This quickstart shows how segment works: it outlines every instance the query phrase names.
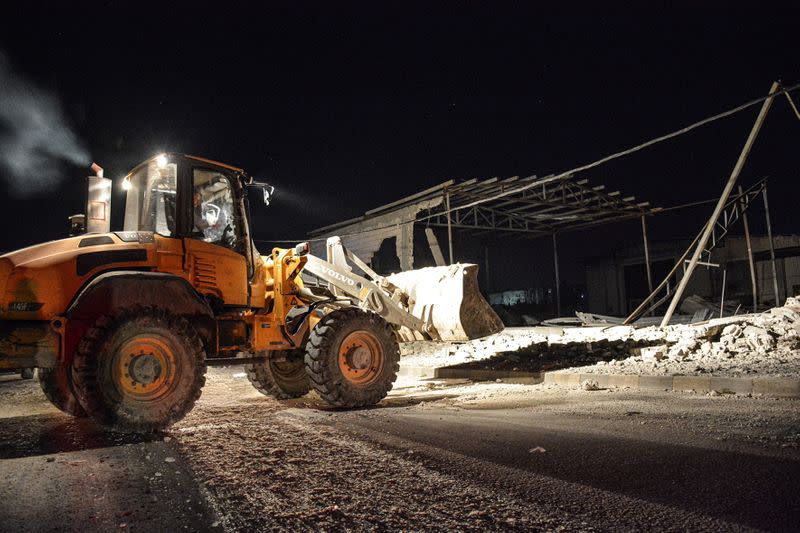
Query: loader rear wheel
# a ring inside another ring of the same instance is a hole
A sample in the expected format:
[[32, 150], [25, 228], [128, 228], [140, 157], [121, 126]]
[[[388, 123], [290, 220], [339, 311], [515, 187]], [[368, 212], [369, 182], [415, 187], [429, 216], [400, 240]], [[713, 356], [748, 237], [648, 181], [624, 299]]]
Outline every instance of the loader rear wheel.
[[72, 416], [79, 417], [86, 417], [87, 414], [78, 401], [73, 389], [72, 381], [70, 375], [72, 368], [66, 365], [61, 365], [55, 368], [39, 368], [38, 373], [38, 377], [40, 386], [48, 400], [56, 407], [63, 412]]
[[182, 418], [190, 411], [199, 397], [205, 381], [205, 352], [197, 333], [184, 318], [156, 308], [135, 307], [123, 310], [115, 315], [98, 319], [81, 341], [73, 364], [75, 391], [81, 404], [91, 417], [104, 426], [117, 431], [140, 432], [151, 432], [163, 429]]
[[[262, 363], [246, 365], [245, 369], [248, 379], [255, 388], [263, 394], [281, 400], [302, 397], [310, 391], [310, 383], [309, 378], [305, 370], [303, 349], [284, 352], [271, 352], [269, 359]], [[273, 356], [280, 357], [285, 356], [285, 360], [276, 361], [271, 358]]]
[[311, 333], [306, 348], [305, 364], [312, 386], [329, 405], [340, 407], [359, 407], [373, 405], [383, 399], [392, 388], [399, 369], [399, 346], [393, 329], [385, 320], [376, 314], [355, 308], [333, 311], [320, 320]]

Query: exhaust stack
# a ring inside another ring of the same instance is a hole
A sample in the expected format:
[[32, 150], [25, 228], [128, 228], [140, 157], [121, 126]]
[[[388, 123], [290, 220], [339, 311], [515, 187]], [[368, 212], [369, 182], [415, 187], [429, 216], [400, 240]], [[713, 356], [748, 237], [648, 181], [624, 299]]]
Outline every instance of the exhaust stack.
[[104, 172], [102, 168], [96, 163], [92, 163], [91, 168], [96, 174], [87, 178], [87, 201], [85, 221], [86, 233], [106, 233], [110, 232], [111, 219], [111, 202], [112, 180], [103, 176]]

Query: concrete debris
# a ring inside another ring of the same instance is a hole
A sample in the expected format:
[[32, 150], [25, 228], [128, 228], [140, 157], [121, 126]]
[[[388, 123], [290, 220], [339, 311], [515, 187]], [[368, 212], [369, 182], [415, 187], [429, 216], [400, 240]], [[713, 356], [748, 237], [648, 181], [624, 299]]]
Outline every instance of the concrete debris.
[[421, 341], [401, 344], [402, 366], [440, 367], [457, 365], [498, 370], [551, 371], [563, 369], [588, 373], [685, 374], [709, 374], [730, 376], [767, 375], [778, 377], [800, 377], [800, 297], [788, 298], [785, 305], [761, 313], [737, 315], [691, 324], [675, 324], [664, 327], [652, 326], [637, 328], [621, 325], [585, 327], [550, 327], [508, 328], [502, 332], [482, 339], [460, 344], [446, 344]]
[[641, 349], [641, 354], [642, 360], [647, 361], [659, 361], [667, 357], [668, 345], [664, 344], [650, 347], [645, 347]]
[[717, 374], [736, 376], [757, 374], [790, 377], [800, 377], [800, 299], [796, 297], [787, 299], [785, 306], [761, 313], [741, 315], [712, 320], [699, 324], [673, 325], [662, 328], [646, 328], [635, 331], [633, 338], [663, 339], [665, 344], [642, 348], [639, 355], [634, 355], [622, 361], [612, 370], [605, 363], [582, 368], [580, 372], [595, 373]]
[[[716, 302], [710, 302], [697, 295], [692, 295], [685, 298], [681, 303], [679, 307], [680, 312], [690, 315], [701, 314], [708, 316], [719, 316], [720, 308], [720, 304]], [[740, 302], [733, 300], [727, 299], [723, 307], [723, 316], [727, 316], [734, 315], [741, 307]]]
[[583, 390], [588, 391], [596, 391], [601, 390], [599, 383], [597, 380], [584, 380], [581, 386]]

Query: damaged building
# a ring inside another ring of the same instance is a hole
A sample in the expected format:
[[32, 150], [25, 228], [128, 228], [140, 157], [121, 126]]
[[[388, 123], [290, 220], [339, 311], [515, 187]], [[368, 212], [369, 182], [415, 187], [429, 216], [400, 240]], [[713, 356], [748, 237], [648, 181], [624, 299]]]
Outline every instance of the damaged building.
[[[607, 256], [586, 261], [587, 311], [616, 316], [626, 315], [635, 309], [650, 292], [648, 288], [643, 246], [637, 245], [620, 249]], [[710, 259], [695, 271], [687, 287], [687, 294], [699, 296], [709, 301], [719, 299], [722, 294], [723, 270], [725, 279], [725, 298], [729, 303], [738, 302], [749, 308], [752, 299], [747, 247], [745, 237], [732, 235], [711, 251]], [[774, 286], [777, 281], [779, 302], [783, 302], [787, 297], [800, 293], [800, 235], [775, 235], [774, 240], [775, 261], [777, 278], [773, 277], [768, 236], [753, 236], [751, 240], [756, 276], [758, 301], [760, 308], [775, 304]], [[689, 245], [687, 241], [658, 242], [651, 244], [649, 251], [653, 278], [659, 280], [664, 278]], [[670, 286], [675, 287], [682, 275], [682, 269], [670, 277]]]
[[587, 179], [551, 175], [543, 177], [474, 179], [460, 182], [451, 180], [367, 212], [362, 216], [311, 231], [311, 238], [319, 247], [327, 237], [338, 235], [349, 250], [369, 263], [372, 268], [384, 275], [396, 271], [461, 261], [477, 263], [481, 268], [480, 280], [484, 293], [491, 293], [501, 275], [493, 275], [495, 262], [501, 254], [492, 255], [492, 248], [529, 243], [534, 239], [548, 247], [554, 276], [547, 280], [540, 280], [542, 286], [534, 290], [540, 302], [552, 304], [556, 313], [560, 315], [562, 299], [558, 260], [558, 237], [562, 234], [600, 225], [636, 219], [657, 211], [647, 202], [637, 202], [635, 197], [623, 195], [620, 191], [606, 191], [604, 185], [590, 184]]
[[[542, 312], [543, 316], [564, 316], [580, 311], [623, 317], [634, 311], [663, 279], [667, 282], [661, 293], [665, 296], [679, 284], [685, 269], [675, 265], [688, 262], [684, 257], [691, 240], [648, 241], [647, 218], [669, 210], [650, 206], [649, 202], [637, 202], [635, 198], [573, 177], [533, 176], [526, 178], [448, 181], [367, 212], [362, 216], [311, 231], [311, 238], [320, 246], [328, 236], [341, 235], [344, 245], [381, 274], [460, 261], [479, 264], [481, 288], [494, 307], [524, 306]], [[685, 293], [709, 301], [726, 300], [731, 313], [753, 308], [754, 293], [758, 308], [775, 304], [800, 291], [800, 235], [751, 236], [728, 235], [729, 228], [747, 224], [745, 210], [766, 191], [765, 179], [731, 197]], [[641, 220], [641, 241], [611, 252], [578, 260], [585, 273], [585, 284], [565, 283], [560, 272], [558, 249], [560, 235], [608, 224]], [[510, 274], [503, 247], [536, 248], [535, 257], [548, 263], [547, 268], [527, 268], [526, 277]]]

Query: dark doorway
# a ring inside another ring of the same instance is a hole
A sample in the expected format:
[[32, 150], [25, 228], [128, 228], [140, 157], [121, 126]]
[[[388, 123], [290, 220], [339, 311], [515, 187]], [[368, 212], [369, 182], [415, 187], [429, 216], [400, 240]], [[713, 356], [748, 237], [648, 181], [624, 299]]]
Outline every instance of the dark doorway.
[[[625, 293], [627, 300], [627, 312], [634, 310], [650, 293], [647, 281], [646, 267], [644, 263], [639, 263], [624, 266], [625, 286]], [[654, 288], [663, 280], [675, 264], [673, 259], [651, 262], [652, 281]], [[673, 275], [670, 281], [670, 288], [674, 287], [678, 277]]]
[[383, 240], [378, 250], [374, 254], [370, 265], [375, 272], [382, 275], [388, 275], [394, 273], [400, 272], [400, 261], [397, 255], [396, 244], [396, 237], [391, 237]]

